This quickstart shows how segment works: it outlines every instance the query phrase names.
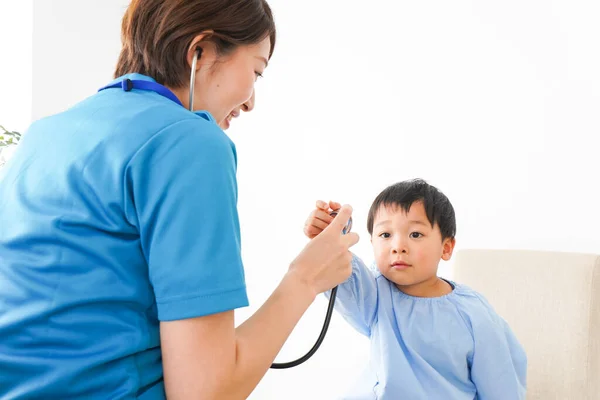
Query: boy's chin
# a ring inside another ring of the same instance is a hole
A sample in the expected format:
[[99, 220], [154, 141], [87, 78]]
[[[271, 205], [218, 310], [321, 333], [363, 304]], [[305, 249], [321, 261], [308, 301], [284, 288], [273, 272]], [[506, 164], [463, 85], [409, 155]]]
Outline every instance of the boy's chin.
[[380, 271], [384, 276], [385, 278], [399, 287], [407, 286], [412, 286], [420, 282], [419, 280], [413, 278], [406, 273], [408, 271], [395, 271], [389, 270], [391, 271]]
[[416, 276], [412, 273], [411, 268], [404, 270], [398, 270], [390, 269], [387, 271], [380, 271], [388, 280], [396, 285], [399, 289], [406, 288], [406, 289], [413, 288], [421, 284], [430, 280], [430, 277]]

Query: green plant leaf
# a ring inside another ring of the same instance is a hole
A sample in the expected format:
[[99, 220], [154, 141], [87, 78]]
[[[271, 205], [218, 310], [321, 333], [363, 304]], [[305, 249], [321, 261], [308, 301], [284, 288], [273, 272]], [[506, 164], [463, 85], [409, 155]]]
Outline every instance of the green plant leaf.
[[4, 126], [0, 125], [0, 132], [3, 132], [0, 136], [0, 147], [6, 147], [10, 145], [17, 145], [20, 140], [22, 135], [18, 132], [14, 131], [8, 131]]

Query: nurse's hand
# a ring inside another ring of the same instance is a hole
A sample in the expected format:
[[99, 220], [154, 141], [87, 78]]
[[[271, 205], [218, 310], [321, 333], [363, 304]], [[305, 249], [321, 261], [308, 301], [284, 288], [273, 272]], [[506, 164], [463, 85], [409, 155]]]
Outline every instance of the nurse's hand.
[[291, 264], [285, 277], [268, 299], [251, 317], [236, 328], [233, 310], [207, 315], [172, 321], [160, 321], [161, 349], [167, 399], [194, 399], [213, 400], [246, 399], [262, 379], [294, 328], [318, 295], [347, 280], [351, 273], [351, 255], [349, 248], [359, 241], [356, 233], [341, 234], [352, 212], [351, 206], [343, 206], [336, 217], [317, 237], [310, 241]]
[[309, 238], [312, 239], [321, 233], [334, 219], [330, 214], [331, 212], [339, 210], [341, 208], [341, 204], [336, 202], [331, 201], [328, 203], [321, 200], [316, 201], [316, 207], [309, 215], [305, 223], [304, 230], [305, 235]]
[[352, 255], [349, 249], [359, 241], [359, 236], [355, 233], [351, 232], [344, 235], [342, 232], [352, 213], [352, 208], [347, 204], [337, 210], [338, 214], [335, 218], [331, 217], [330, 221], [314, 239], [310, 241], [292, 263], [289, 269], [289, 273], [295, 276], [310, 287], [316, 295], [331, 289], [347, 280], [350, 276], [352, 271], [351, 264]]

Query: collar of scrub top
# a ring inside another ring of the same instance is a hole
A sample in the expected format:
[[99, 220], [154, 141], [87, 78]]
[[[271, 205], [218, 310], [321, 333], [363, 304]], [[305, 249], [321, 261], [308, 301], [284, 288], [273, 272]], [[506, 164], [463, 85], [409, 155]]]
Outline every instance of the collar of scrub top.
[[[179, 99], [175, 95], [175, 94], [166, 87], [158, 83], [152, 78], [148, 76], [136, 73], [132, 73], [123, 76], [117, 79], [105, 86], [99, 89], [98, 92], [102, 91], [106, 89], [119, 88], [126, 92], [134, 90], [145, 90], [154, 92], [170, 100], [183, 107], [183, 105]], [[212, 122], [215, 122], [214, 118], [206, 111], [194, 111], [194, 113]]]

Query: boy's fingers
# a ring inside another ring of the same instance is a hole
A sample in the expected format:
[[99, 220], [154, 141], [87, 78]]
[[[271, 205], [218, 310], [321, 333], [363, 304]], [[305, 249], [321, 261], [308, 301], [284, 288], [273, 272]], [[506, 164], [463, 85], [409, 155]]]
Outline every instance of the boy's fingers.
[[321, 210], [316, 210], [313, 215], [315, 220], [316, 219], [317, 219], [322, 221], [328, 224], [333, 220], [333, 218], [329, 213], [329, 212]]
[[313, 226], [306, 226], [305, 229], [305, 234], [311, 239], [319, 235], [319, 234], [323, 231]]
[[340, 203], [332, 201], [329, 201], [329, 208], [330, 208], [335, 211], [340, 209], [342, 207]]
[[314, 227], [314, 229], [318, 229], [319, 232], [324, 230], [329, 224], [328, 222], [325, 222], [318, 219], [314, 219], [309, 226], [312, 227]]
[[317, 209], [318, 209], [326, 211], [328, 210], [329, 205], [325, 202], [321, 200], [317, 200], [316, 205]]

